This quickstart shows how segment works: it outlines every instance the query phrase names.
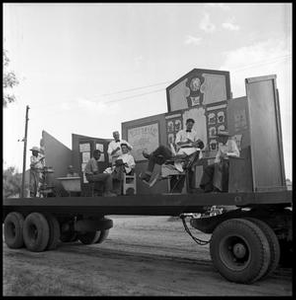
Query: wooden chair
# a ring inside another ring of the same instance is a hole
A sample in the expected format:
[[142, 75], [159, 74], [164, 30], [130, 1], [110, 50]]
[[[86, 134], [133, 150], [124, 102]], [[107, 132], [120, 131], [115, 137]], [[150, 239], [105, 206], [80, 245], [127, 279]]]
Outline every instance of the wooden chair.
[[124, 173], [123, 178], [123, 189], [122, 187], [123, 195], [137, 194], [136, 193], [136, 189], [137, 191], [136, 184], [136, 175], [134, 171], [131, 175], [126, 175], [128, 174]]

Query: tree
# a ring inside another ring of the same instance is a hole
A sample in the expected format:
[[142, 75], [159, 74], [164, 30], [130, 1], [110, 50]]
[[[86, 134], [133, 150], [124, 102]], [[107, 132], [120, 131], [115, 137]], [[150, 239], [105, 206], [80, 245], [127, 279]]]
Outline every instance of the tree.
[[7, 55], [7, 51], [3, 49], [3, 90], [4, 88], [3, 97], [3, 106], [6, 107], [8, 103], [15, 102], [16, 100], [15, 96], [8, 91], [18, 84], [19, 84], [19, 82], [14, 72], [14, 71], [9, 70], [9, 63], [10, 61]]
[[22, 180], [22, 175], [19, 173], [17, 173], [15, 167], [9, 167], [9, 168], [3, 171], [3, 197], [7, 198], [10, 197], [19, 196], [21, 192]]

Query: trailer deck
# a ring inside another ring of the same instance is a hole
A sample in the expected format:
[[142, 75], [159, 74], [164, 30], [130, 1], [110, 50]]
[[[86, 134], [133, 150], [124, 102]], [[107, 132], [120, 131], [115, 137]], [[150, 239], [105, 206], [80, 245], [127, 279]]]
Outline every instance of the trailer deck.
[[87, 213], [107, 215], [167, 215], [176, 216], [182, 213], [194, 213], [199, 211], [202, 206], [220, 205], [241, 207], [262, 204], [271, 205], [275, 204], [292, 205], [292, 191], [276, 191], [272, 192], [259, 192], [237, 193], [212, 193], [190, 194], [165, 194], [143, 195], [128, 195], [113, 197], [66, 197], [32, 198], [14, 198], [4, 199], [3, 204], [3, 210], [4, 216], [12, 211], [21, 211], [25, 213], [33, 211], [61, 213]]

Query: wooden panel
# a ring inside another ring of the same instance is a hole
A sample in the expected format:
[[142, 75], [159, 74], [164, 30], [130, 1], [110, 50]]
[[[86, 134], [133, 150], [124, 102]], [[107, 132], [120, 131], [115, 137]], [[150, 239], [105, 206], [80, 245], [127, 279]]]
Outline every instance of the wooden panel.
[[266, 190], [270, 188], [276, 188], [281, 189], [285, 188], [285, 185], [283, 156], [281, 142], [281, 130], [279, 122], [279, 108], [277, 104], [276, 91], [276, 76], [270, 76], [246, 79], [246, 88], [249, 108], [250, 126], [251, 153], [252, 159], [252, 171], [254, 191]]
[[69, 165], [72, 164], [72, 151], [67, 147], [55, 138], [45, 131], [43, 130], [42, 134], [42, 138], [44, 143], [44, 148], [45, 160], [46, 166], [53, 168], [54, 172], [54, 182], [55, 186], [61, 186], [61, 183], [55, 178], [64, 176], [67, 174]]
[[252, 169], [251, 164], [250, 147], [241, 150], [240, 158], [230, 157], [229, 160], [229, 188], [228, 190], [230, 193], [235, 192], [250, 192], [253, 190], [252, 185]]

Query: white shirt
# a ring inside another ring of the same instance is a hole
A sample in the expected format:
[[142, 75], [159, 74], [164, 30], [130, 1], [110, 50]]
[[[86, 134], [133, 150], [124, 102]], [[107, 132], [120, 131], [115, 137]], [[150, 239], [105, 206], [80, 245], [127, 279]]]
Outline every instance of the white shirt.
[[217, 155], [216, 153], [215, 163], [219, 163], [221, 160], [221, 156], [226, 155], [225, 159], [227, 159], [231, 156], [238, 157], [240, 156], [240, 153], [236, 143], [233, 139], [228, 139], [225, 145], [223, 143], [219, 143], [218, 150]]
[[119, 159], [123, 159], [121, 160], [129, 166], [125, 168], [127, 174], [131, 172], [131, 171], [135, 166], [135, 161], [133, 157], [130, 153], [126, 153], [121, 155], [117, 158]]
[[[109, 143], [108, 148], [108, 150], [107, 151], [109, 156], [109, 160], [114, 164], [115, 160], [122, 154], [121, 150], [121, 144], [123, 143], [127, 144], [131, 151], [132, 147], [127, 141], [123, 140], [121, 140], [117, 142], [114, 140], [113, 140]], [[110, 154], [117, 148], [119, 147], [120, 149], [118, 150], [112, 155]]]
[[30, 158], [30, 164], [32, 168], [37, 169], [42, 169], [44, 166], [44, 160], [39, 160], [43, 157], [45, 156], [38, 154], [38, 156], [37, 157], [33, 155]]
[[184, 147], [185, 146], [189, 146], [190, 144], [189, 142], [188, 145], [184, 144], [185, 145], [179, 146], [177, 144], [180, 142], [186, 142], [188, 138], [189, 139], [193, 142], [197, 141], [199, 139], [198, 135], [196, 131], [192, 129], [191, 132], [186, 132], [186, 129], [182, 129], [184, 130], [180, 130], [176, 135], [176, 137], [175, 144], [176, 144], [178, 148]]
[[[196, 141], [199, 139], [198, 135], [196, 131], [192, 129], [191, 132], [187, 132], [186, 129], [182, 129], [184, 130], [180, 130], [176, 135], [176, 138], [175, 143], [177, 147], [178, 151], [177, 150], [177, 155], [185, 154], [189, 156], [190, 155], [199, 150], [200, 150], [200, 148], [194, 147], [190, 147], [191, 145], [191, 143]], [[174, 164], [176, 168], [179, 172], [183, 172], [183, 163], [179, 162], [175, 162]], [[192, 142], [186, 143], [188, 144], [179, 145], [176, 143], [183, 142], [187, 142], [187, 139], [190, 139]]]

